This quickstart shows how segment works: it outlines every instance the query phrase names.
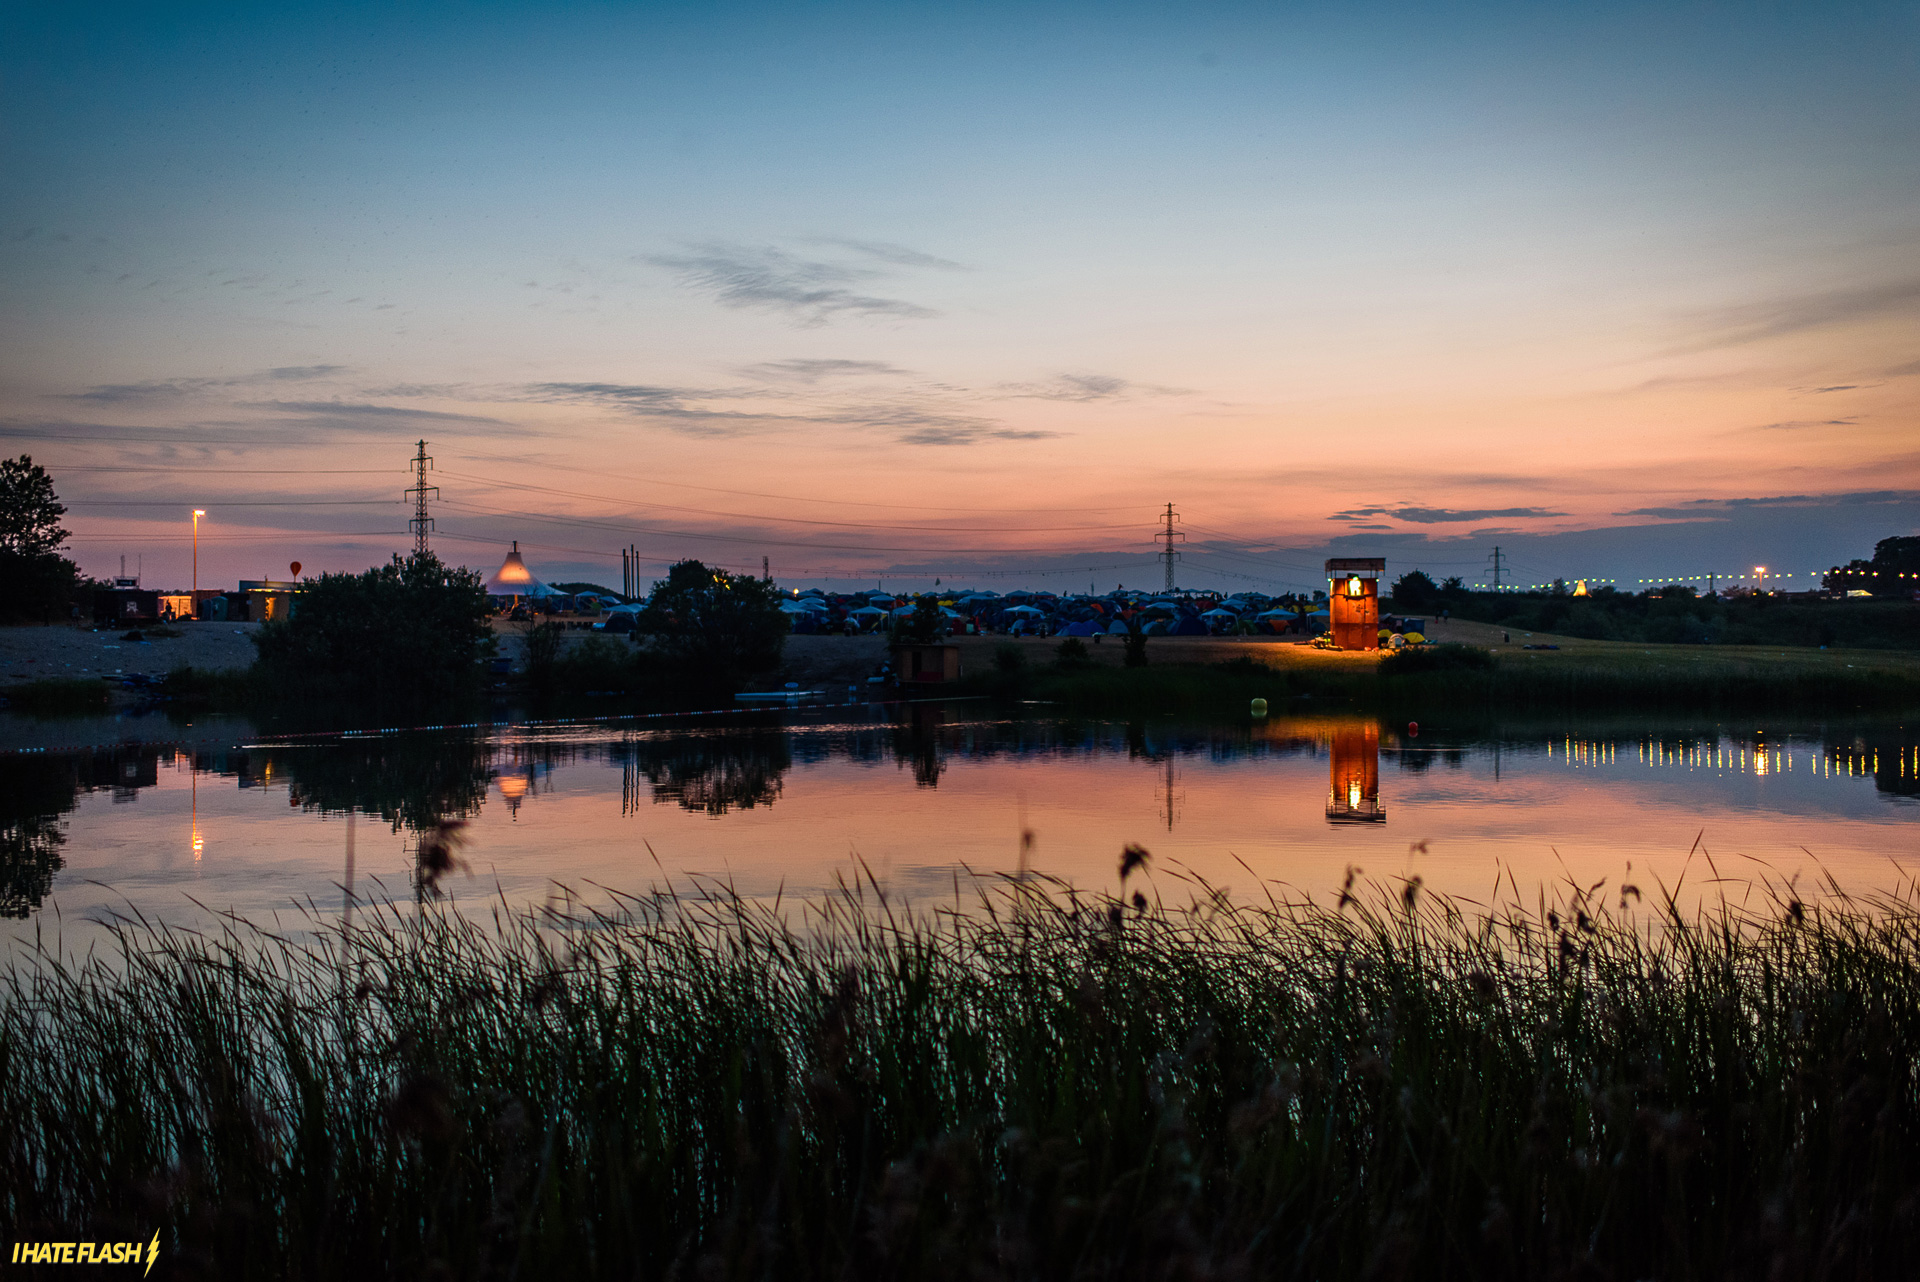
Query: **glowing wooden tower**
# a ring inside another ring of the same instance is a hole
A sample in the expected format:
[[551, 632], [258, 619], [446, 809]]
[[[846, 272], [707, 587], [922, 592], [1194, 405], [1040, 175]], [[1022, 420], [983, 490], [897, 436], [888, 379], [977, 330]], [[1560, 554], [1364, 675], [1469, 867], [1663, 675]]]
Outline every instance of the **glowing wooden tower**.
[[1382, 558], [1333, 558], [1324, 563], [1329, 579], [1329, 612], [1332, 637], [1339, 649], [1365, 651], [1378, 649], [1379, 615], [1379, 584], [1387, 562]]

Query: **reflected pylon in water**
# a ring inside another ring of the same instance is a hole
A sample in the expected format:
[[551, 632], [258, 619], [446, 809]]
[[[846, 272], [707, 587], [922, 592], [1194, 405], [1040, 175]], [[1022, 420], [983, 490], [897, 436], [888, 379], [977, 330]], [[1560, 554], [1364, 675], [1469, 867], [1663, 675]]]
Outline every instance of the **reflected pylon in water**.
[[1164, 766], [1165, 770], [1164, 783], [1160, 791], [1160, 816], [1169, 832], [1173, 831], [1184, 799], [1183, 793], [1176, 790], [1175, 754], [1170, 748], [1165, 757]]
[[1364, 822], [1385, 822], [1386, 814], [1379, 801], [1379, 728], [1377, 723], [1369, 721], [1336, 726], [1330, 741], [1330, 788], [1325, 815], [1331, 823]]

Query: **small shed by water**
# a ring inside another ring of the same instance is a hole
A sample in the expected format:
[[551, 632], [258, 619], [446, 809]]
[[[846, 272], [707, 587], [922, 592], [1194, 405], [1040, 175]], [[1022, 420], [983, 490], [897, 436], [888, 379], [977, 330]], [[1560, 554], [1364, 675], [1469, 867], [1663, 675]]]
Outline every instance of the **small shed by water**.
[[960, 675], [959, 646], [934, 643], [929, 644], [903, 643], [891, 647], [891, 657], [895, 672], [902, 683], [945, 683], [957, 681]]

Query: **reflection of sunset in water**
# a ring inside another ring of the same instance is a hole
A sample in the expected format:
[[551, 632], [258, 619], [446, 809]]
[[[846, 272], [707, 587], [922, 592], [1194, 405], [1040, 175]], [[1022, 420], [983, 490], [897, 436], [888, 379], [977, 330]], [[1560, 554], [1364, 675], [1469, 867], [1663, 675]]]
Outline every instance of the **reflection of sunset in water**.
[[[1317, 894], [1338, 886], [1349, 864], [1379, 878], [1416, 871], [1433, 888], [1483, 898], [1501, 866], [1523, 886], [1570, 876], [1588, 885], [1633, 869], [1675, 884], [1699, 838], [1689, 888], [1736, 876], [1767, 866], [1783, 877], [1824, 866], [1848, 887], [1883, 887], [1919, 813], [1916, 744], [1897, 728], [1820, 737], [1756, 731], [1452, 736], [1441, 726], [1413, 735], [1362, 717], [1276, 718], [1252, 725], [1016, 720], [932, 703], [782, 724], [749, 718], [673, 731], [574, 727], [206, 751], [116, 749], [90, 757], [36, 760], [38, 823], [65, 829], [33, 878], [7, 890], [31, 915], [45, 897], [45, 867], [66, 921], [129, 903], [177, 921], [198, 915], [185, 895], [256, 918], [299, 900], [338, 904], [345, 876], [363, 894], [406, 896], [418, 832], [442, 818], [465, 818], [470, 879], [456, 873], [443, 882], [459, 901], [543, 902], [556, 881], [592, 897], [700, 877], [724, 879], [745, 895], [810, 894], [862, 862], [883, 885], [918, 900], [951, 896], [956, 876], [1014, 870], [1022, 821], [1034, 832], [1033, 868], [1088, 887], [1110, 887], [1118, 850], [1138, 841], [1154, 852], [1150, 878], [1161, 894], [1184, 899], [1183, 872], [1244, 894], [1271, 880]], [[344, 867], [345, 813], [363, 814], [355, 872]]]

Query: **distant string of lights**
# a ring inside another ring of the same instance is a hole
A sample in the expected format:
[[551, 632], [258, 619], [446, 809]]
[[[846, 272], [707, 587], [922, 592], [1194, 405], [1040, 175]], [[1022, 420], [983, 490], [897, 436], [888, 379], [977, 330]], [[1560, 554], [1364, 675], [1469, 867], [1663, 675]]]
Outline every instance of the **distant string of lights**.
[[[1751, 744], [1710, 738], [1673, 744], [1649, 738], [1635, 741], [1637, 763], [1648, 768], [1674, 768], [1761, 777], [1803, 772], [1822, 778], [1856, 778], [1878, 776], [1887, 765], [1902, 779], [1920, 778], [1920, 746], [1904, 745], [1885, 760], [1879, 748], [1858, 749], [1841, 746], [1796, 751], [1794, 745]], [[1557, 744], [1550, 741], [1545, 747], [1548, 760], [1558, 759], [1575, 769], [1588, 769], [1617, 764], [1620, 745], [1611, 741], [1578, 739], [1568, 736]]]

